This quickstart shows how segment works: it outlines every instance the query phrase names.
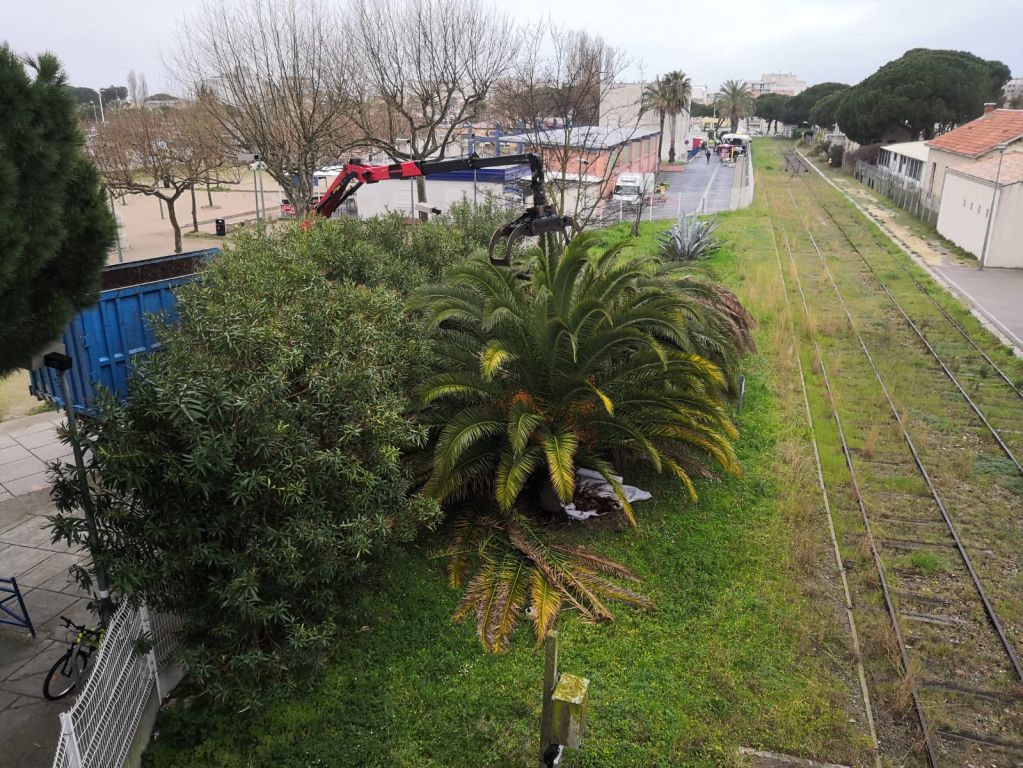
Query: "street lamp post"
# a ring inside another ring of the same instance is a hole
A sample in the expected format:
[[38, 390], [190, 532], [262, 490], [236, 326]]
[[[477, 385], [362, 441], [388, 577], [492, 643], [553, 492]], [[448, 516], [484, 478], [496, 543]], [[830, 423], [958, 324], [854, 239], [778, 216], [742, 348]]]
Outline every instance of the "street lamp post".
[[995, 217], [1000, 177], [1000, 172], [1005, 151], [1008, 147], [1008, 143], [1004, 142], [997, 145], [999, 152], [999, 160], [996, 172], [996, 177], [994, 183], [986, 228], [978, 266], [978, 271], [983, 271], [985, 263], [988, 244], [993, 223]]
[[99, 89], [89, 89], [96, 92], [98, 96], [99, 104], [100, 119], [102, 123], [105, 123], [105, 115], [103, 106], [102, 93]]

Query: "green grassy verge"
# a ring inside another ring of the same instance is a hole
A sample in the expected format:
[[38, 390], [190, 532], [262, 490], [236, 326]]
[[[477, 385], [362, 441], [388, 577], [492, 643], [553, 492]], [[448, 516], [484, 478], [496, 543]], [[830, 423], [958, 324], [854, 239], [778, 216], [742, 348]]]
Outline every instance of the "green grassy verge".
[[[847, 692], [848, 651], [839, 615], [821, 595], [830, 592], [829, 555], [798, 402], [787, 368], [791, 366], [791, 338], [780, 311], [782, 298], [765, 209], [760, 204], [720, 218], [728, 244], [711, 265], [762, 320], [757, 336], [762, 352], [749, 361], [745, 406], [737, 418], [742, 434], [738, 449], [746, 473], [740, 478], [699, 483], [700, 501], [690, 504], [668, 478], [645, 476], [625, 478], [653, 491], [654, 499], [638, 504], [639, 530], [620, 532], [579, 526], [563, 534], [622, 561], [645, 577], [643, 588], [657, 603], [657, 611], [645, 613], [618, 606], [614, 624], [590, 625], [566, 613], [559, 624], [561, 668], [591, 679], [591, 704], [584, 750], [567, 756], [565, 765], [598, 767], [711, 766], [734, 764], [736, 747], [747, 745], [845, 763], [861, 761], [865, 743]], [[439, 533], [381, 562], [376, 583], [360, 591], [330, 669], [309, 694], [274, 702], [259, 713], [212, 713], [197, 703], [164, 712], [146, 762], [152, 768], [201, 765], [222, 768], [315, 766], [535, 766], [543, 658], [533, 647], [529, 629], [519, 629], [509, 653], [496, 657], [483, 652], [469, 627], [449, 620], [460, 595], [447, 586], [441, 563], [428, 556], [445, 541]], [[637, 247], [651, 247], [662, 224], [644, 225]]]

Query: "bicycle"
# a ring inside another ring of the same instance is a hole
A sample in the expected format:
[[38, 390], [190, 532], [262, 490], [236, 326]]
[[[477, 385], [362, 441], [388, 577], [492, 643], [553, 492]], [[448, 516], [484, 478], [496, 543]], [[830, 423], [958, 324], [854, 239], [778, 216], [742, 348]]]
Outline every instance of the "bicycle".
[[101, 628], [90, 629], [83, 625], [77, 625], [66, 617], [60, 616], [66, 628], [76, 632], [69, 648], [51, 668], [44, 681], [43, 690], [44, 698], [53, 701], [63, 698], [72, 692], [84, 678], [91, 656], [99, 647], [105, 635], [105, 629]]

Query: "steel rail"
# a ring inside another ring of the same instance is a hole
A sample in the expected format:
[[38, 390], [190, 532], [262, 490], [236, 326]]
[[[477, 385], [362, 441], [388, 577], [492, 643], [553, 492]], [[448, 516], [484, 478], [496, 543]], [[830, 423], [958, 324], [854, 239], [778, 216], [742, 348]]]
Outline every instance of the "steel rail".
[[[989, 619], [1007, 654], [1018, 680], [1023, 682], [1023, 666], [992, 605], [954, 524], [929, 473], [924, 465], [872, 356], [867, 347], [833, 275], [808, 226], [804, 223], [804, 227], [846, 316], [850, 326], [867, 358], [905, 441], [910, 449], [915, 463], [926, 483], [930, 492], [955, 543], [957, 549], [967, 568], [976, 590], [981, 599]], [[802, 210], [789, 190], [790, 199], [802, 218]]]
[[[954, 385], [965, 400], [994, 438], [1006, 456], [1023, 477], [1023, 465], [1006, 443], [999, 432], [992, 424], [947, 365], [878, 274], [859, 248], [827, 207], [821, 203], [821, 208], [861, 260], [895, 307], [901, 314], [928, 351], [939, 365], [946, 376]], [[974, 346], [1006, 381], [1017, 395], [1023, 396], [996, 364], [974, 343]], [[965, 333], [933, 298], [929, 297], [948, 319], [969, 341], [973, 343]], [[910, 275], [917, 287], [926, 295], [923, 290]]]
[[[980, 347], [968, 333], [935, 298], [917, 279], [901, 259], [896, 259], [896, 265], [912, 281], [914, 285], [939, 311], [945, 318], [986, 361], [998, 374], [1017, 396], [1023, 399], [1023, 392], [1001, 368], [991, 358], [984, 349]], [[847, 233], [844, 231], [829, 207], [822, 203], [821, 208], [843, 233], [847, 240], [853, 244]], [[883, 254], [889, 255], [873, 234], [868, 232], [867, 234], [876, 248]], [[857, 248], [857, 252], [868, 266], [873, 269], [862, 253]]]
[[875, 721], [855, 616], [847, 572], [839, 546], [829, 494], [825, 480], [813, 414], [810, 406], [805, 373], [800, 355], [795, 323], [771, 212], [770, 195], [765, 184], [764, 191], [767, 200], [773, 249], [775, 254], [784, 296], [786, 314], [793, 342], [793, 355], [799, 376], [801, 393], [810, 434], [818, 483], [820, 488], [833, 551], [843, 590], [844, 605], [852, 643], [852, 649], [871, 740], [875, 766], [881, 768], [881, 761]]
[[[815, 337], [811, 338], [817, 363], [820, 367], [824, 384], [831, 406], [854, 496], [860, 511], [873, 562], [877, 571], [885, 604], [897, 642], [904, 675], [907, 680], [931, 768], [938, 768], [937, 754], [923, 707], [896, 609], [893, 601], [885, 568], [874, 536], [871, 522], [860, 487], [833, 390], [820, 346]], [[801, 301], [808, 329], [810, 326], [810, 313], [789, 240], [783, 222], [779, 222], [788, 257], [793, 269], [796, 285]], [[773, 221], [769, 207], [769, 215]]]

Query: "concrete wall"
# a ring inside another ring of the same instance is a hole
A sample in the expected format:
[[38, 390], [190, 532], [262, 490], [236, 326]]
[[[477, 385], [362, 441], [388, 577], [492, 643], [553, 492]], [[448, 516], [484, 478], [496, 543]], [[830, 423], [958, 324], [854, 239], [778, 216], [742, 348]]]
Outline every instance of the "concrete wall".
[[[938, 232], [979, 259], [983, 248], [994, 190], [993, 185], [954, 173], [948, 173], [945, 178], [937, 226]], [[1012, 185], [1001, 187], [996, 197], [995, 212], [985, 262], [985, 266], [1023, 268], [1023, 182]]]
[[[599, 124], [603, 127], [649, 129], [660, 130], [659, 114], [655, 111], [648, 111], [640, 115], [640, 109], [643, 90], [648, 83], [616, 83], [609, 88], [601, 103]], [[686, 146], [684, 142], [687, 136], [690, 120], [689, 112], [685, 111], [678, 116], [676, 122], [676, 154], [684, 159]], [[670, 122], [666, 116], [664, 127], [664, 136], [661, 160], [667, 162], [670, 145]], [[654, 137], [654, 151], [656, 154], [656, 137]]]
[[981, 250], [988, 219], [992, 195], [992, 186], [954, 173], [949, 173], [945, 177], [937, 225], [938, 232], [965, 250], [979, 257]]
[[989, 266], [998, 267], [1023, 268], [1023, 182], [1001, 187], [996, 200], [994, 222], [985, 263]]
[[[946, 179], [946, 170], [950, 167], [968, 167], [981, 160], [991, 156], [990, 152], [973, 159], [938, 149], [930, 146], [928, 159], [923, 172], [922, 188], [925, 193], [938, 197], [942, 196], [943, 185]], [[1006, 153], [1023, 151], [1023, 142], [1017, 142], [1007, 148]]]

